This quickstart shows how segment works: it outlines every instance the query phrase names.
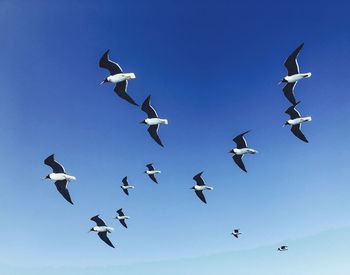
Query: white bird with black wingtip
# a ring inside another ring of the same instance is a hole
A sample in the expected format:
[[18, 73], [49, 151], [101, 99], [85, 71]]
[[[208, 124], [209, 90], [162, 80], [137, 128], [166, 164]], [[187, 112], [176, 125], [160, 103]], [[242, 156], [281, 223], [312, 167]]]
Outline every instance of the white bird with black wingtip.
[[118, 219], [121, 224], [126, 228], [127, 228], [127, 224], [126, 224], [125, 220], [129, 219], [130, 217], [125, 215], [122, 208], [120, 208], [120, 209], [116, 211], [118, 215], [114, 218], [117, 219]]
[[52, 168], [53, 172], [47, 175], [44, 179], [49, 179], [53, 181], [55, 181], [55, 185], [60, 194], [70, 203], [73, 204], [69, 192], [67, 188], [68, 182], [73, 181], [71, 180], [76, 180], [75, 176], [68, 175], [65, 171], [64, 167], [54, 159], [54, 154], [52, 154], [44, 160], [44, 164], [47, 165]]
[[283, 89], [284, 94], [287, 99], [293, 104], [296, 104], [296, 102], [294, 94], [294, 89], [297, 82], [302, 79], [311, 77], [312, 73], [300, 73], [299, 67], [298, 63], [297, 58], [300, 52], [304, 45], [304, 43], [302, 43], [298, 48], [294, 50], [292, 54], [285, 60], [284, 65], [287, 69], [288, 73], [288, 75], [283, 78], [280, 82], [279, 84], [282, 83], [287, 83]]
[[155, 181], [153, 182], [158, 183], [157, 178], [156, 180], [155, 174], [159, 174], [162, 172], [159, 170], [155, 170], [155, 169], [152, 163], [148, 164], [145, 166], [149, 169], [144, 172], [152, 179], [150, 180]]
[[100, 215], [93, 216], [90, 220], [94, 221], [96, 224], [96, 226], [92, 227], [89, 232], [96, 232], [101, 240], [103, 241], [108, 245], [113, 248], [115, 248], [111, 241], [110, 240], [107, 236], [107, 233], [112, 233], [113, 230], [115, 230], [111, 227], [107, 226], [105, 222], [98, 216]]
[[123, 178], [122, 181], [123, 184], [120, 186], [123, 191], [126, 195], [129, 195], [129, 193], [128, 189], [133, 189], [136, 187], [132, 185], [129, 185], [128, 181], [127, 176]]
[[300, 101], [293, 105], [286, 110], [285, 113], [289, 115], [290, 119], [286, 121], [284, 125], [283, 126], [289, 125], [293, 126], [291, 128], [291, 132], [297, 137], [301, 140], [307, 143], [308, 143], [308, 141], [303, 133], [302, 134], [301, 128], [301, 124], [305, 122], [309, 122], [313, 120], [311, 116], [303, 117], [300, 115], [299, 111], [296, 110], [296, 106], [300, 103]]
[[244, 164], [242, 159], [245, 154], [254, 154], [258, 153], [258, 151], [254, 149], [248, 147], [247, 143], [245, 139], [244, 135], [250, 132], [250, 130], [236, 136], [233, 140], [236, 144], [236, 148], [232, 149], [229, 153], [235, 154], [232, 157], [234, 161], [243, 171], [247, 172], [247, 171]]
[[144, 120], [139, 123], [147, 124], [149, 127], [148, 126], [148, 131], [151, 136], [160, 146], [164, 147], [158, 135], [158, 131], [159, 127], [160, 124], [164, 124], [166, 125], [168, 124], [168, 120], [159, 118], [156, 111], [155, 110], [150, 104], [150, 96], [148, 96], [143, 103], [141, 109], [146, 113], [148, 117]]
[[116, 63], [110, 60], [109, 57], [109, 50], [107, 50], [102, 57], [99, 62], [99, 67], [107, 69], [110, 73], [110, 75], [104, 79], [101, 83], [101, 84], [106, 83], [112, 83], [116, 84], [114, 90], [117, 95], [123, 99], [134, 105], [138, 106], [138, 104], [129, 96], [127, 92], [128, 80], [135, 79], [136, 77], [134, 73], [124, 73], [120, 66]]
[[213, 190], [214, 188], [207, 185], [205, 183], [202, 177], [203, 172], [201, 172], [199, 173], [193, 177], [193, 181], [194, 179], [196, 183], [195, 186], [194, 186], [189, 189], [193, 189], [195, 192], [197, 196], [202, 202], [206, 204], [207, 202], [205, 197], [203, 193], [204, 190]]

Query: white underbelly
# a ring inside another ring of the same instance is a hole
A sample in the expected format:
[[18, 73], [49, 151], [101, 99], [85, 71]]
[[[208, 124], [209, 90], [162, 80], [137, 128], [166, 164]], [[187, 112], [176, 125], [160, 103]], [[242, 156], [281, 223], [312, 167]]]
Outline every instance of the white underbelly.
[[161, 173], [161, 171], [153, 170], [155, 171], [147, 171], [145, 172], [149, 175], [157, 174]]
[[298, 118], [290, 120], [288, 120], [288, 123], [291, 125], [296, 125], [301, 123], [306, 122], [312, 121], [312, 118], [310, 117], [301, 117], [303, 118]]
[[135, 74], [133, 73], [121, 73], [119, 74], [113, 75], [108, 77], [108, 81], [112, 83], [118, 83], [123, 81], [132, 79], [136, 78]]
[[148, 118], [145, 120], [146, 124], [151, 125], [166, 124], [168, 124], [168, 120], [167, 119], [153, 118]]
[[304, 78], [307, 78], [311, 76], [311, 73], [302, 73], [293, 75], [289, 76], [286, 76], [285, 79], [288, 83], [293, 83], [298, 81]]

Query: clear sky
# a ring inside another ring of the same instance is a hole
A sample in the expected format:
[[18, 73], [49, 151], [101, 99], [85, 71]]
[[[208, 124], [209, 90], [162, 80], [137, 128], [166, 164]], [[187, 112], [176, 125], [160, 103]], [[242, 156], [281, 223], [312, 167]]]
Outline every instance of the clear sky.
[[[350, 95], [348, 91], [350, 48], [350, 20], [348, 14], [350, 6], [345, 1], [190, 1], [150, 0], [146, 1], [0, 1], [0, 116], [0, 154], [1, 166], [0, 219], [0, 273], [6, 275], [87, 274], [122, 271], [126, 275], [189, 274], [254, 274], [269, 275], [350, 274], [349, 252], [344, 245], [350, 241], [349, 196], [350, 188], [348, 175]], [[134, 72], [137, 78], [129, 83], [129, 92], [139, 104], [151, 93], [153, 105], [160, 116], [169, 119], [169, 125], [162, 126], [159, 133], [166, 148], [161, 148], [148, 135], [145, 125], [139, 124], [146, 114], [114, 95], [113, 85], [99, 85], [108, 72], [98, 67], [98, 61], [106, 49], [110, 49], [111, 58], [119, 63], [126, 72]], [[296, 90], [300, 113], [314, 118], [302, 128], [310, 143], [306, 145], [281, 126], [288, 117], [284, 112], [289, 105], [277, 84], [285, 74], [284, 60], [302, 41], [306, 44], [299, 57], [300, 70], [313, 73], [312, 77], [299, 83]], [[57, 192], [52, 182], [41, 180], [51, 171], [42, 161], [52, 153], [77, 180], [68, 186], [75, 205], [71, 206]], [[248, 129], [247, 142], [260, 154], [245, 157], [248, 174], [243, 173], [233, 162], [228, 152], [234, 145], [231, 138]], [[88, 219], [97, 214], [116, 230], [109, 236], [117, 249], [108, 248], [94, 233], [86, 233], [95, 224]], [[207, 206], [201, 203], [190, 188], [194, 183], [192, 176], [204, 170], [203, 178], [215, 190], [206, 192]], [[162, 172], [157, 186], [144, 173], [145, 165], [152, 161]], [[122, 207], [131, 218], [127, 230], [114, 220], [116, 210]], [[124, 175], [137, 187], [127, 198], [119, 187]], [[238, 239], [233, 239], [229, 232], [238, 226], [244, 234]], [[291, 247], [288, 253], [277, 253], [276, 248], [284, 243]]]

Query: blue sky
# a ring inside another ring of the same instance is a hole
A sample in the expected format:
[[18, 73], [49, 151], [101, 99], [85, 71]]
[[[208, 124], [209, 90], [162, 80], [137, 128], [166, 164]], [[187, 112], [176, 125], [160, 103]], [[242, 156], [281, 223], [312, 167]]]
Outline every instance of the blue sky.
[[[112, 271], [125, 263], [130, 274], [170, 274], [169, 269], [181, 271], [185, 274], [204, 274], [219, 265], [221, 274], [229, 274], [234, 267], [243, 274], [257, 274], [251, 264], [262, 257], [264, 261], [259, 274], [280, 274], [276, 261], [287, 269], [286, 274], [325, 274], [328, 259], [337, 270], [337, 274], [349, 274], [349, 266], [344, 260], [350, 256], [343, 243], [350, 231], [348, 195], [350, 191], [347, 169], [350, 133], [348, 123], [350, 96], [348, 90], [350, 47], [348, 4], [339, 1], [271, 1], [246, 3], [229, 1], [149, 1], [0, 1], [1, 60], [0, 89], [0, 156], [2, 167], [0, 202], [1, 233], [0, 274], [45, 274], [53, 268], [62, 268], [68, 275], [104, 267]], [[111, 58], [120, 63], [125, 71], [135, 73], [137, 78], [129, 83], [129, 92], [139, 104], [150, 94], [159, 115], [169, 119], [169, 125], [161, 127], [160, 133], [165, 149], [150, 140], [145, 125], [138, 124], [146, 116], [141, 110], [121, 100], [114, 94], [112, 85], [98, 85], [108, 72], [98, 67], [98, 60], [106, 49], [111, 49]], [[289, 105], [276, 83], [285, 75], [284, 60], [302, 41], [306, 43], [299, 60], [302, 71], [314, 73], [312, 77], [299, 83], [296, 89], [300, 113], [314, 117], [303, 129], [310, 142], [306, 144], [296, 139], [287, 128], [280, 127], [288, 117], [283, 113]], [[51, 171], [42, 161], [53, 152], [77, 180], [69, 185], [75, 205], [71, 206], [60, 197], [51, 183], [40, 179]], [[252, 129], [247, 138], [249, 145], [259, 151], [258, 155], [245, 157], [248, 174], [243, 173], [233, 163], [228, 152], [233, 146], [232, 137], [248, 129]], [[93, 234], [86, 233], [93, 224], [88, 218], [99, 213], [116, 231], [109, 236], [116, 246], [115, 250], [108, 248]], [[189, 188], [193, 185], [192, 176], [204, 170], [204, 178], [215, 190], [206, 194], [208, 205], [201, 204]], [[144, 175], [144, 165], [152, 161], [162, 172], [157, 186]], [[115, 212], [121, 206], [131, 218], [127, 231], [114, 220]], [[128, 198], [118, 188], [122, 178], [127, 175], [136, 188]], [[276, 247], [286, 242], [290, 245], [291, 250], [283, 256], [274, 252]], [[233, 227], [239, 227], [245, 233], [239, 240], [232, 239], [229, 234]], [[144, 269], [143, 263], [161, 263]], [[242, 261], [230, 262], [234, 258], [244, 257]], [[204, 260], [196, 265], [192, 259]]]

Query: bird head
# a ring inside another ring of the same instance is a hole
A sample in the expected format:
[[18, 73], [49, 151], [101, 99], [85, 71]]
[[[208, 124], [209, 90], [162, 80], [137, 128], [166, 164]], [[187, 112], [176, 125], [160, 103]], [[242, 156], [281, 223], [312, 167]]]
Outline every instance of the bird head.
[[145, 120], [143, 120], [139, 123], [142, 124], [147, 124]]
[[280, 85], [282, 83], [286, 83], [288, 81], [284, 78], [277, 84]]
[[234, 150], [232, 149], [228, 152], [234, 154], [235, 154]]
[[88, 233], [94, 231], [94, 228], [91, 228], [88, 232]]
[[42, 179], [50, 179], [50, 174], [47, 175], [47, 176]]
[[109, 82], [108, 77], [107, 77], [99, 84], [101, 85], [107, 82]]
[[288, 121], [284, 121], [286, 122], [281, 126], [284, 127], [288, 125], [289, 125]]
[[195, 189], [194, 185], [193, 187], [189, 188], [191, 189]]

